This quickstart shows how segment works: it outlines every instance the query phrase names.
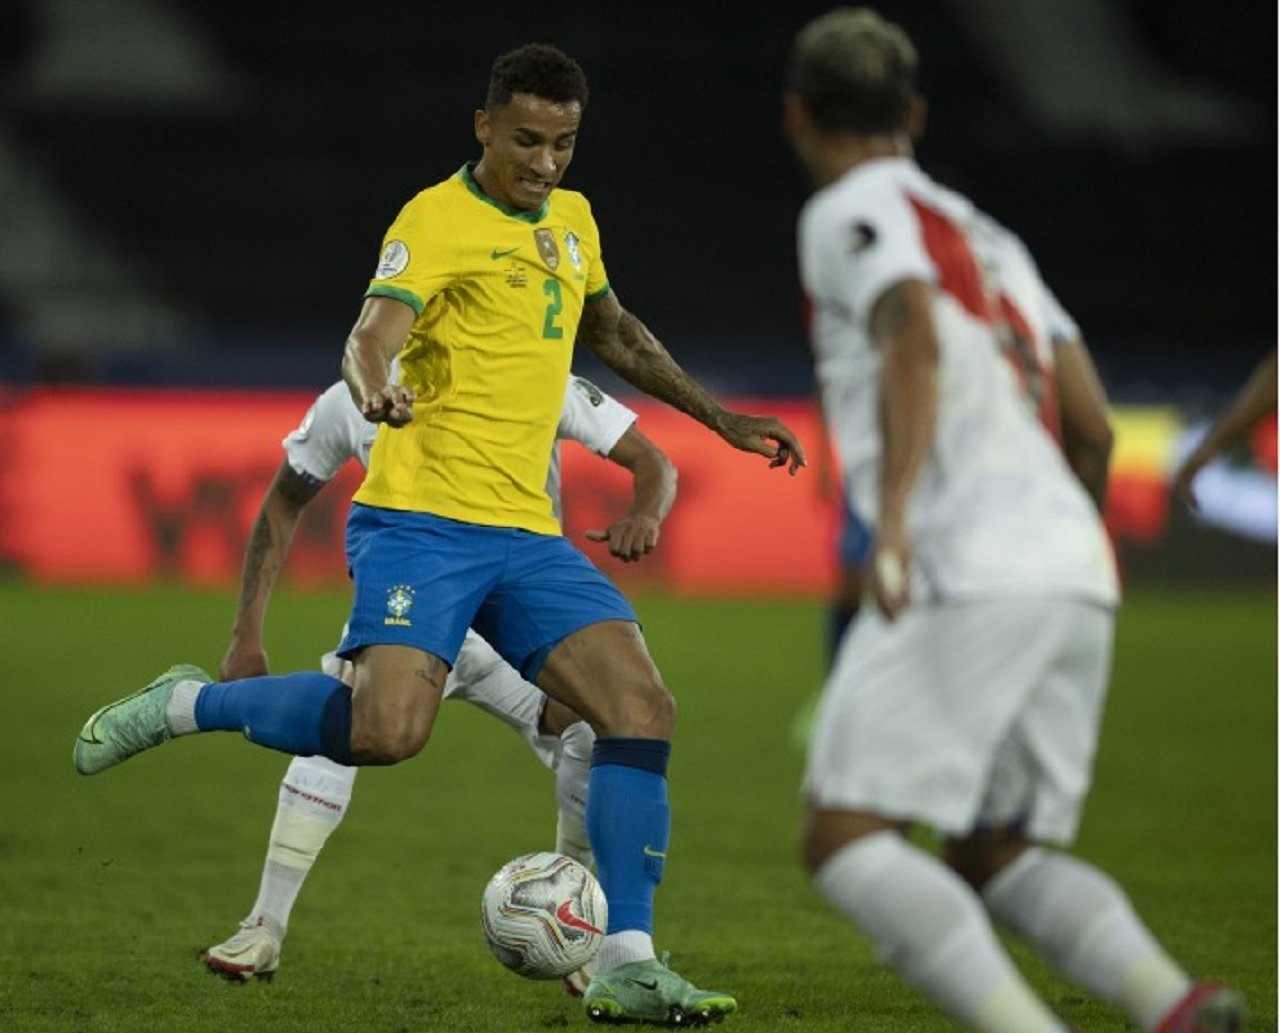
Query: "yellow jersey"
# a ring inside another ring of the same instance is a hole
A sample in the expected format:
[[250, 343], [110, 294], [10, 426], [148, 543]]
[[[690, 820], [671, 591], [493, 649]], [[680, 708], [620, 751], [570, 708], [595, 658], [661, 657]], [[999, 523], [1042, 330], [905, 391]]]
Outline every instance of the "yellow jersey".
[[365, 296], [390, 297], [412, 306], [417, 318], [400, 353], [401, 383], [415, 389], [414, 419], [401, 429], [380, 425], [356, 501], [378, 507], [426, 512], [461, 521], [557, 535], [561, 532], [545, 487], [577, 330], [585, 301], [609, 291], [597, 230], [587, 199], [577, 192], [555, 189], [536, 212], [512, 209], [486, 196], [467, 165], [451, 178], [419, 193], [403, 208], [385, 236], [377, 270]]

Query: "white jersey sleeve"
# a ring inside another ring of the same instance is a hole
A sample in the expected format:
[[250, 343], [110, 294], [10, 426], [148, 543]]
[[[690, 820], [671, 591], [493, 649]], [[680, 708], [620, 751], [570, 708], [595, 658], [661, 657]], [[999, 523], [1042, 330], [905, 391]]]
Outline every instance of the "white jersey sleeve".
[[[801, 240], [809, 244], [809, 253], [800, 255], [808, 275], [818, 280], [816, 295], [829, 300], [838, 299], [847, 307], [847, 315], [854, 324], [869, 328], [872, 307], [886, 290], [910, 278], [937, 283], [937, 271], [922, 242], [918, 220], [902, 192], [886, 181], [871, 179], [862, 189], [845, 193], [838, 211], [828, 206], [811, 206], [804, 215], [809, 226], [802, 229]], [[813, 225], [834, 218], [840, 219], [839, 227]]]
[[577, 441], [600, 456], [607, 456], [637, 418], [637, 414], [587, 380], [577, 376], [570, 376], [566, 390], [561, 417], [557, 430], [557, 438]]
[[289, 433], [282, 441], [291, 469], [316, 483], [327, 483], [349, 459], [355, 458], [367, 466], [369, 452], [378, 426], [362, 418], [344, 382], [339, 381], [331, 386], [317, 398], [297, 428]]
[[1072, 341], [1081, 341], [1081, 332], [1077, 323], [1065, 309], [1047, 285], [1042, 282], [1042, 306], [1049, 339], [1054, 346]]

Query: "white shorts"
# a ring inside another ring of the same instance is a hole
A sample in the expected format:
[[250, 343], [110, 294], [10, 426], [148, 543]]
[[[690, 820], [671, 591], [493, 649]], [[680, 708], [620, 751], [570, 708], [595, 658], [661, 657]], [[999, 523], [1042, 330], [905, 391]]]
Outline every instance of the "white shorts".
[[1094, 604], [1060, 599], [1020, 598], [912, 606], [892, 625], [874, 611], [861, 617], [842, 645], [826, 685], [812, 735], [805, 777], [806, 800], [819, 809], [872, 812], [890, 818], [921, 822], [948, 836], [963, 836], [990, 824], [1018, 823], [1030, 839], [1067, 845], [1073, 841], [1089, 786], [1101, 712], [1109, 680], [1114, 614]]
[[[515, 731], [530, 747], [544, 766], [555, 769], [562, 745], [558, 736], [539, 734], [539, 725], [546, 697], [537, 687], [523, 679], [481, 636], [468, 629], [456, 662], [445, 682], [443, 699], [465, 701], [496, 717]], [[343, 678], [347, 663], [331, 651], [322, 657], [321, 668], [333, 677]]]

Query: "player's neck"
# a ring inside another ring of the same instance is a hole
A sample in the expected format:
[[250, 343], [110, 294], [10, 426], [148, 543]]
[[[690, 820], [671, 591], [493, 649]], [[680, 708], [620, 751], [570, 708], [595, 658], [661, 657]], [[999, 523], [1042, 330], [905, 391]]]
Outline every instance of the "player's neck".
[[829, 139], [816, 165], [817, 177], [822, 185], [834, 182], [855, 168], [870, 161], [890, 157], [912, 157], [912, 150], [909, 139], [901, 134], [890, 134], [867, 136], [850, 134]]

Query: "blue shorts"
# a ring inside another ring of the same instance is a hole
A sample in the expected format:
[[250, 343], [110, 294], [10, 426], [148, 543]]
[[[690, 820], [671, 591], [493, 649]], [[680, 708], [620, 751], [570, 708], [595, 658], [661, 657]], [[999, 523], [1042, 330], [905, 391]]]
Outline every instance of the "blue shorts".
[[461, 522], [426, 513], [398, 511], [352, 503], [346, 527], [346, 550], [354, 588], [354, 601], [346, 635], [336, 651], [347, 659], [371, 644], [411, 645], [454, 663], [469, 625], [528, 680], [533, 681], [550, 651], [567, 636], [591, 624], [609, 620], [638, 621], [629, 603], [577, 548], [562, 537]]
[[864, 564], [871, 554], [874, 538], [871, 528], [861, 520], [846, 500], [838, 547], [840, 563], [846, 567], [856, 567]]

